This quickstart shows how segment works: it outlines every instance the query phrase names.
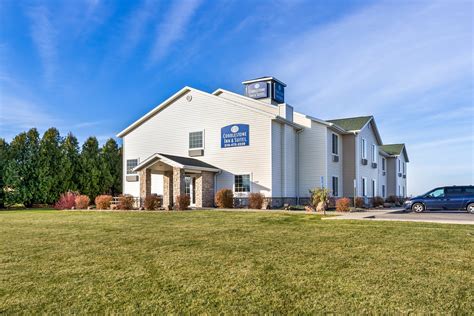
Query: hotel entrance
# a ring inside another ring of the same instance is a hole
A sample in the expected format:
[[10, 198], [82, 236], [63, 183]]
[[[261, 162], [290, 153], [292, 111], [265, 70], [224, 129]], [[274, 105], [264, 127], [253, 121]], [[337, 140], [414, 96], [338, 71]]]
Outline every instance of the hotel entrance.
[[185, 175], [185, 194], [190, 196], [190, 206], [195, 206], [196, 202], [196, 177], [192, 175]]

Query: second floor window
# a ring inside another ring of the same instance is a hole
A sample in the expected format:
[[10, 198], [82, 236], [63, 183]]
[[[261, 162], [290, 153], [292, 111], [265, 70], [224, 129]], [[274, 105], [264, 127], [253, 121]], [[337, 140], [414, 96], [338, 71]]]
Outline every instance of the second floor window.
[[367, 144], [366, 139], [362, 138], [361, 141], [361, 151], [362, 159], [367, 159]]
[[126, 163], [127, 163], [127, 174], [135, 174], [137, 173], [132, 170], [138, 165], [138, 159], [128, 159]]
[[375, 162], [373, 163], [377, 162], [377, 154], [376, 145], [374, 144], [372, 144], [372, 162]]
[[334, 134], [332, 134], [332, 154], [337, 155], [338, 155], [338, 135]]
[[385, 171], [385, 162], [386, 164], [385, 158], [382, 157], [381, 164], [382, 162], [382, 171]]
[[189, 135], [189, 149], [202, 149], [203, 147], [203, 131], [199, 131], [197, 132], [190, 132]]

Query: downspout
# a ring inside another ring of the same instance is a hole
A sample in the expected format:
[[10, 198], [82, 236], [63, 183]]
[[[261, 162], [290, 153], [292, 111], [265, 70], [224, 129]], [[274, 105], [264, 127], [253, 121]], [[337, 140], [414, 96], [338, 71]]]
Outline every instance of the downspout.
[[300, 204], [299, 187], [299, 146], [300, 148], [299, 139], [299, 134], [304, 130], [302, 129], [296, 131], [296, 176], [295, 174], [296, 181], [296, 197], [298, 206]]

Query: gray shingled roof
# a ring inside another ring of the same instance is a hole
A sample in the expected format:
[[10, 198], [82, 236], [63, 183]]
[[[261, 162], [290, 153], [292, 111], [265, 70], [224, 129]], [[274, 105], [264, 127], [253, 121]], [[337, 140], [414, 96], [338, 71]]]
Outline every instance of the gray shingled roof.
[[366, 125], [368, 121], [369, 121], [374, 117], [372, 116], [363, 116], [359, 117], [356, 117], [337, 119], [328, 120], [326, 121], [337, 125], [343, 128], [344, 130], [349, 131], [357, 131], [361, 129]]
[[220, 169], [216, 167], [197, 159], [193, 158], [178, 156], [171, 155], [162, 153], [159, 153], [159, 155], [163, 156], [182, 165], [189, 166], [204, 168], [205, 168]]

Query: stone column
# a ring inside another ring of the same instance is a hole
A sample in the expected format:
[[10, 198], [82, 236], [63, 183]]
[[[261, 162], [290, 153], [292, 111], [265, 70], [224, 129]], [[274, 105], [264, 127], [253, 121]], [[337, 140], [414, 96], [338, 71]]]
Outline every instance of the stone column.
[[139, 178], [140, 194], [140, 198], [144, 199], [146, 196], [151, 194], [151, 170], [149, 169], [142, 169], [139, 173]]
[[212, 172], [202, 171], [201, 175], [196, 178], [196, 207], [214, 207], [214, 175]]
[[185, 193], [185, 176], [184, 169], [176, 167], [173, 167], [173, 202], [176, 203], [176, 197], [179, 195], [184, 195]]
[[163, 174], [163, 207], [167, 210], [171, 210], [173, 205], [173, 172], [171, 171], [165, 171]]

